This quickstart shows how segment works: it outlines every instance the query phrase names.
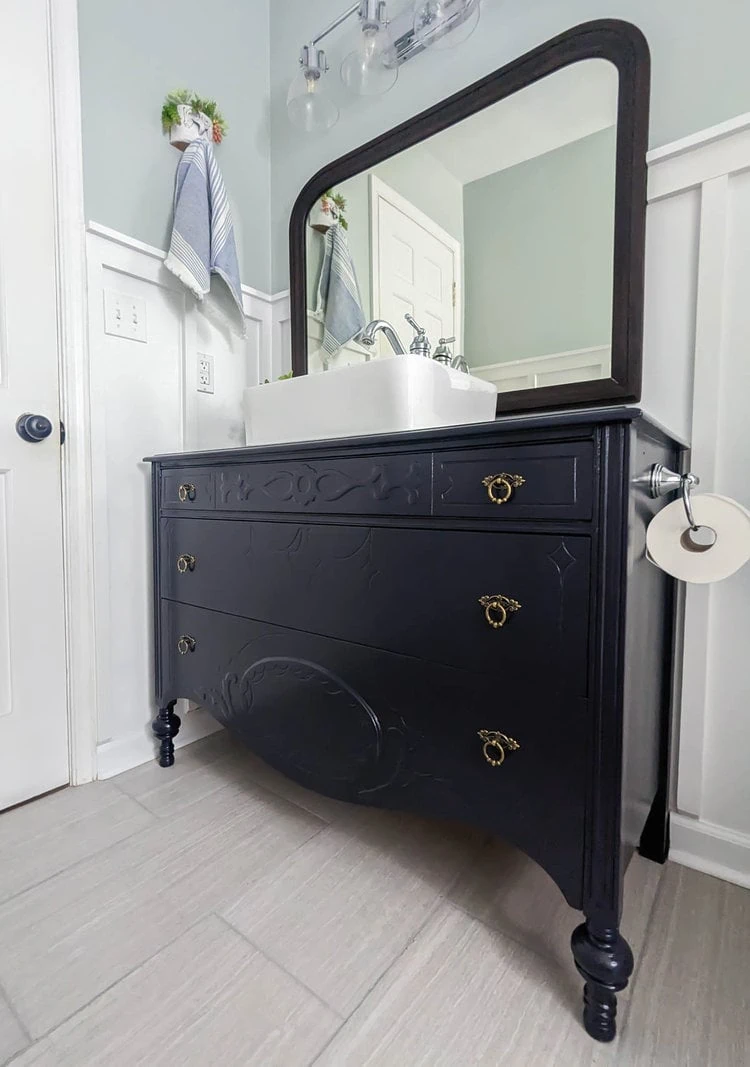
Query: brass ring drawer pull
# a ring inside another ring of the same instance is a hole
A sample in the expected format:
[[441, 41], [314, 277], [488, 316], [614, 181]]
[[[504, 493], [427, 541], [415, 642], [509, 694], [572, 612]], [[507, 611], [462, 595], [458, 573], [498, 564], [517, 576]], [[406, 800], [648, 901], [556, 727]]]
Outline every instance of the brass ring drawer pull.
[[514, 490], [523, 486], [526, 480], [522, 475], [501, 473], [493, 476], [489, 476], [483, 480], [483, 484], [487, 489], [488, 495], [491, 502], [497, 505], [501, 505], [509, 502], [513, 495]]
[[197, 560], [195, 556], [190, 554], [183, 554], [177, 558], [177, 569], [180, 574], [185, 574], [195, 570]]
[[494, 629], [499, 629], [506, 625], [509, 614], [519, 611], [522, 606], [520, 602], [499, 594], [491, 596], [484, 596], [479, 599], [479, 603], [485, 610], [485, 617], [488, 625]]
[[178, 497], [180, 502], [194, 501], [196, 498], [196, 486], [190, 483], [184, 483], [179, 486], [178, 491]]
[[191, 635], [183, 635], [178, 640], [177, 645], [177, 649], [180, 655], [186, 655], [195, 651], [196, 645], [196, 641]]
[[477, 733], [483, 743], [483, 756], [492, 767], [500, 767], [505, 761], [507, 753], [520, 750], [520, 744], [512, 738], [500, 732], [494, 731], [481, 730]]

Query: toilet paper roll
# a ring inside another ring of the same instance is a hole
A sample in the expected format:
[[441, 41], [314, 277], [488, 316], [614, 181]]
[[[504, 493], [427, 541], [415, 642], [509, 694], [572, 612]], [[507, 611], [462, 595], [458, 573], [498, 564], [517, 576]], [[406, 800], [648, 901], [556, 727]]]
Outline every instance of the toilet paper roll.
[[690, 583], [705, 584], [720, 581], [737, 572], [750, 558], [750, 512], [737, 502], [714, 494], [692, 495], [693, 513], [697, 524], [715, 531], [716, 541], [710, 547], [695, 544], [689, 535], [689, 528], [682, 499], [676, 500], [657, 514], [648, 527], [646, 538], [648, 553], [653, 563], [674, 577]]

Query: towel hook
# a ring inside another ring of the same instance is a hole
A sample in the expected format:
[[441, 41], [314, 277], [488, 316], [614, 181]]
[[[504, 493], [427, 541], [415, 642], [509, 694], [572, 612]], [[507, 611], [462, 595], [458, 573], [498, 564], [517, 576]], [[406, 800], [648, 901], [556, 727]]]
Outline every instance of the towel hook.
[[680, 474], [668, 469], [662, 463], [657, 463], [652, 467], [650, 479], [650, 493], [653, 499], [662, 497], [674, 492], [681, 492], [684, 507], [690, 530], [694, 532], [700, 529], [694, 517], [691, 494], [692, 490], [700, 484], [700, 478], [692, 473]]

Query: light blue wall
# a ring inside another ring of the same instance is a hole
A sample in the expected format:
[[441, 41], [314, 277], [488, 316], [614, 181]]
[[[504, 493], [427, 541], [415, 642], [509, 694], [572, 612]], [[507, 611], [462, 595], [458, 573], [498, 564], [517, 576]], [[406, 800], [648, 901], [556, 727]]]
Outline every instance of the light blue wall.
[[464, 190], [465, 258], [465, 355], [472, 366], [527, 358], [610, 344], [613, 270], [615, 168], [615, 128], [609, 128], [467, 185]]
[[179, 156], [160, 130], [160, 108], [166, 92], [184, 86], [216, 99], [231, 129], [216, 153], [234, 206], [243, 282], [267, 291], [270, 278], [269, 0], [214, 0], [210, 4], [196, 0], [79, 0], [79, 25], [84, 152], [85, 203], [87, 218], [164, 249], [167, 245], [175, 171]]
[[744, 0], [562, 0], [482, 0], [482, 17], [476, 34], [454, 51], [421, 55], [401, 69], [397, 86], [383, 99], [348, 99], [337, 73], [342, 57], [352, 46], [351, 39], [331, 38], [331, 72], [326, 82], [343, 106], [339, 124], [325, 134], [307, 138], [295, 131], [286, 118], [286, 95], [301, 44], [345, 6], [337, 0], [272, 0], [271, 21], [272, 237], [273, 281], [276, 290], [288, 287], [288, 223], [292, 205], [302, 186], [320, 166], [383, 132], [556, 34], [588, 19], [618, 17], [638, 24], [650, 42], [653, 64], [651, 146], [658, 146], [731, 117], [750, 110], [750, 64], [747, 53], [750, 36], [750, 2]]

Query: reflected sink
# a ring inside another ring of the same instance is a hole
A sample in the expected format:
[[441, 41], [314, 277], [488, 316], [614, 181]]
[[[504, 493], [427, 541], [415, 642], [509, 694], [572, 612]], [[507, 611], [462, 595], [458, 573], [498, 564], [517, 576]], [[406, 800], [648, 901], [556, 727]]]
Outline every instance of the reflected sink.
[[370, 362], [248, 388], [244, 393], [244, 404], [247, 444], [254, 445], [403, 431], [490, 421], [495, 418], [497, 390], [493, 384], [460, 372], [420, 355], [411, 354], [375, 359]]

